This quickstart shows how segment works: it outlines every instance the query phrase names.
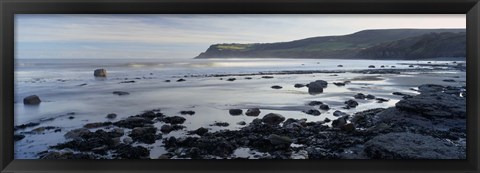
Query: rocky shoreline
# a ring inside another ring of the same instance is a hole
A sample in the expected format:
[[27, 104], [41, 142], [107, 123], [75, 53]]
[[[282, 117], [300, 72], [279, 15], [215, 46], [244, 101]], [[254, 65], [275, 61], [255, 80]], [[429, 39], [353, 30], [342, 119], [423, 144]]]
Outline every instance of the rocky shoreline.
[[[49, 150], [38, 153], [39, 159], [223, 159], [380, 159], [466, 159], [466, 92], [465, 87], [458, 87], [435, 85], [419, 85], [420, 95], [405, 97], [393, 107], [372, 109], [359, 112], [351, 115], [337, 110], [334, 114], [338, 119], [313, 122], [308, 122], [304, 119], [286, 118], [280, 114], [270, 113], [249, 123], [242, 122], [246, 125], [238, 130], [223, 130], [210, 132], [209, 127], [204, 127], [191, 131], [181, 137], [163, 137], [173, 131], [181, 131], [185, 128], [183, 124], [188, 117], [196, 113], [192, 111], [182, 111], [182, 116], [166, 116], [158, 109], [149, 111], [120, 120], [111, 122], [86, 123], [83, 128], [77, 129], [67, 132], [64, 136], [66, 141], [50, 147]], [[152, 144], [160, 140], [167, 152], [156, 158], [150, 158], [150, 149], [142, 144]], [[251, 155], [246, 157], [235, 156], [235, 151], [239, 149], [248, 149]], [[247, 111], [250, 116], [258, 116], [262, 110], [254, 109]], [[322, 102], [311, 102], [312, 106], [327, 107]], [[361, 94], [356, 94], [351, 101], [355, 103], [355, 99], [364, 99]], [[229, 126], [224, 122], [216, 122], [211, 126]], [[235, 109], [228, 112], [233, 115], [239, 113], [242, 109]], [[160, 129], [153, 125], [158, 122], [166, 123]], [[25, 128], [39, 124], [26, 124], [15, 128]], [[16, 134], [16, 140], [22, 140], [21, 134]], [[40, 130], [56, 130], [52, 128]]]

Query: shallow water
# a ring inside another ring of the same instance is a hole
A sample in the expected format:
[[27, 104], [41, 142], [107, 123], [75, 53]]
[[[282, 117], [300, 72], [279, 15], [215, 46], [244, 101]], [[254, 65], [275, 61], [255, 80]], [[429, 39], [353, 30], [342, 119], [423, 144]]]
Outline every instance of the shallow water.
[[[393, 106], [402, 97], [393, 95], [392, 92], [417, 93], [410, 89], [422, 84], [433, 83], [445, 85], [462, 85], [461, 80], [465, 81], [465, 73], [457, 72], [406, 73], [401, 75], [387, 74], [383, 75], [351, 73], [339, 73], [335, 76], [330, 73], [276, 75], [271, 79], [265, 79], [258, 75], [251, 75], [252, 79], [248, 80], [243, 76], [215, 77], [182, 77], [188, 75], [254, 73], [259, 72], [289, 70], [334, 70], [367, 69], [368, 65], [384, 65], [388, 68], [393, 65], [397, 68], [410, 68], [398, 63], [423, 63], [415, 61], [385, 61], [349, 60], [269, 59], [265, 60], [251, 59], [235, 59], [231, 60], [107, 60], [17, 60], [15, 75], [15, 125], [41, 121], [41, 126], [53, 126], [62, 128], [61, 132], [56, 133], [48, 131], [43, 134], [27, 134], [25, 139], [15, 143], [15, 159], [36, 159], [35, 153], [49, 149], [47, 147], [65, 141], [63, 135], [70, 130], [82, 127], [85, 123], [110, 121], [104, 117], [110, 113], [115, 113], [119, 116], [114, 121], [149, 110], [160, 108], [166, 116], [183, 116], [187, 119], [184, 124], [187, 130], [194, 130], [200, 127], [207, 127], [213, 131], [225, 129], [238, 129], [242, 127], [238, 122], [243, 121], [248, 123], [269, 113], [279, 113], [288, 118], [305, 118], [309, 121], [321, 121], [326, 118], [335, 119], [332, 113], [337, 109], [351, 114], [359, 111], [380, 107], [385, 108]], [[353, 109], [343, 109], [344, 101], [351, 99], [357, 93], [371, 94], [391, 101], [378, 104], [375, 100], [358, 100], [359, 106]], [[315, 80], [324, 80], [330, 83], [322, 94], [310, 95], [307, 88], [294, 88], [293, 84], [300, 83], [306, 84]], [[331, 110], [322, 112], [320, 116], [307, 115], [301, 111], [316, 108], [305, 104], [314, 100], [321, 101], [331, 106]], [[254, 107], [262, 109], [259, 117], [237, 116], [229, 115], [228, 110], [234, 108], [245, 110]], [[151, 148], [151, 157], [156, 158], [165, 152], [160, 139], [153, 145], [143, 145]], [[39, 106], [23, 106], [23, 98], [35, 94], [43, 100]], [[109, 76], [105, 79], [92, 77], [95, 68], [106, 68]], [[216, 121], [227, 122], [231, 125], [227, 127], [209, 126]], [[177, 131], [163, 136], [184, 136], [186, 131]], [[193, 115], [179, 115], [182, 110], [192, 110], [197, 112]], [[120, 96], [112, 94], [113, 91], [126, 91], [131, 95]], [[344, 86], [334, 86], [333, 82], [348, 81], [352, 82]], [[443, 82], [447, 77], [460, 81], [455, 83]], [[272, 85], [281, 85], [283, 89], [271, 89]], [[75, 112], [74, 119], [69, 119], [68, 112]], [[174, 82], [181, 77], [187, 80], [183, 82]], [[236, 153], [242, 157], [246, 154], [241, 150]], [[119, 83], [133, 79], [136, 83]], [[158, 122], [154, 126], [161, 127], [164, 123]], [[228, 78], [236, 78], [236, 81], [227, 81]], [[438, 62], [431, 63], [452, 63], [443, 61]], [[34, 128], [28, 128], [22, 131], [29, 131]], [[56, 118], [50, 121], [44, 121], [50, 118]], [[345, 67], [338, 68], [339, 63]], [[169, 79], [173, 82], [163, 82]]]

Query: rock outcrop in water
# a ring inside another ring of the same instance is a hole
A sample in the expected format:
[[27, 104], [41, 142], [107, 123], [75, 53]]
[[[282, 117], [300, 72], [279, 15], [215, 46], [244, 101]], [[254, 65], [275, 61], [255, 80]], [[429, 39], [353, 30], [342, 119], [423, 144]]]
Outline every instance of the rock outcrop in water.
[[31, 95], [29, 96], [24, 98], [23, 103], [26, 105], [37, 105], [41, 103], [41, 102], [40, 98], [36, 95]]
[[106, 77], [107, 76], [107, 72], [106, 69], [98, 69], [94, 70], [94, 76], [97, 77]]

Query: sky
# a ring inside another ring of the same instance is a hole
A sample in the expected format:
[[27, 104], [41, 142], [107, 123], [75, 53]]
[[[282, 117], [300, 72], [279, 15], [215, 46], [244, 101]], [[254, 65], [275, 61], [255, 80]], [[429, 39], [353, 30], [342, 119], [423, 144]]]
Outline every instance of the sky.
[[158, 14], [152, 15], [132, 14], [18, 14], [15, 17], [15, 58], [24, 59], [128, 59], [136, 58], [141, 59], [159, 59], [192, 58], [205, 51], [211, 44], [226, 43], [259, 43], [282, 42], [296, 40], [311, 37], [335, 35], [345, 35], [367, 29], [420, 28], [466, 28], [466, 16], [462, 14], [399, 14], [393, 15], [369, 14], [357, 14], [351, 15], [343, 14], [270, 14], [266, 15], [252, 14], [217, 14], [213, 15], [195, 14]]

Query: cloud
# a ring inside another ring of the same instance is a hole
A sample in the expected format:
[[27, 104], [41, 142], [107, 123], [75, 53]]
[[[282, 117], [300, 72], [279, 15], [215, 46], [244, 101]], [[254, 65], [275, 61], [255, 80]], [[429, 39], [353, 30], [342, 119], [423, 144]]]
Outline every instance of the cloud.
[[[190, 58], [195, 56], [211, 44], [218, 43], [232, 43], [275, 42], [288, 41], [310, 37], [330, 35], [343, 35], [366, 29], [406, 28], [466, 28], [465, 14], [431, 15], [338, 15], [314, 14], [280, 15], [233, 15], [229, 14], [217, 15], [171, 14], [146, 15], [142, 14], [100, 14], [96, 15], [78, 14], [17, 14], [15, 24], [15, 32], [16, 44], [21, 48], [17, 48], [17, 55], [22, 58], [33, 58], [34, 52], [42, 51], [46, 56], [63, 58], [67, 56], [54, 55], [61, 51], [66, 52], [70, 51], [76, 53], [70, 53], [68, 57], [86, 57], [94, 54], [101, 58], [113, 58], [118, 56], [104, 51], [129, 52], [122, 55], [138, 53], [144, 55], [139, 57], [161, 57], [165, 55], [176, 57]], [[58, 46], [62, 44], [72, 45], [70, 47]], [[42, 50], [34, 49], [37, 47], [42, 47]], [[136, 49], [141, 51], [132, 50], [132, 46]], [[44, 44], [51, 46], [40, 46]]]

